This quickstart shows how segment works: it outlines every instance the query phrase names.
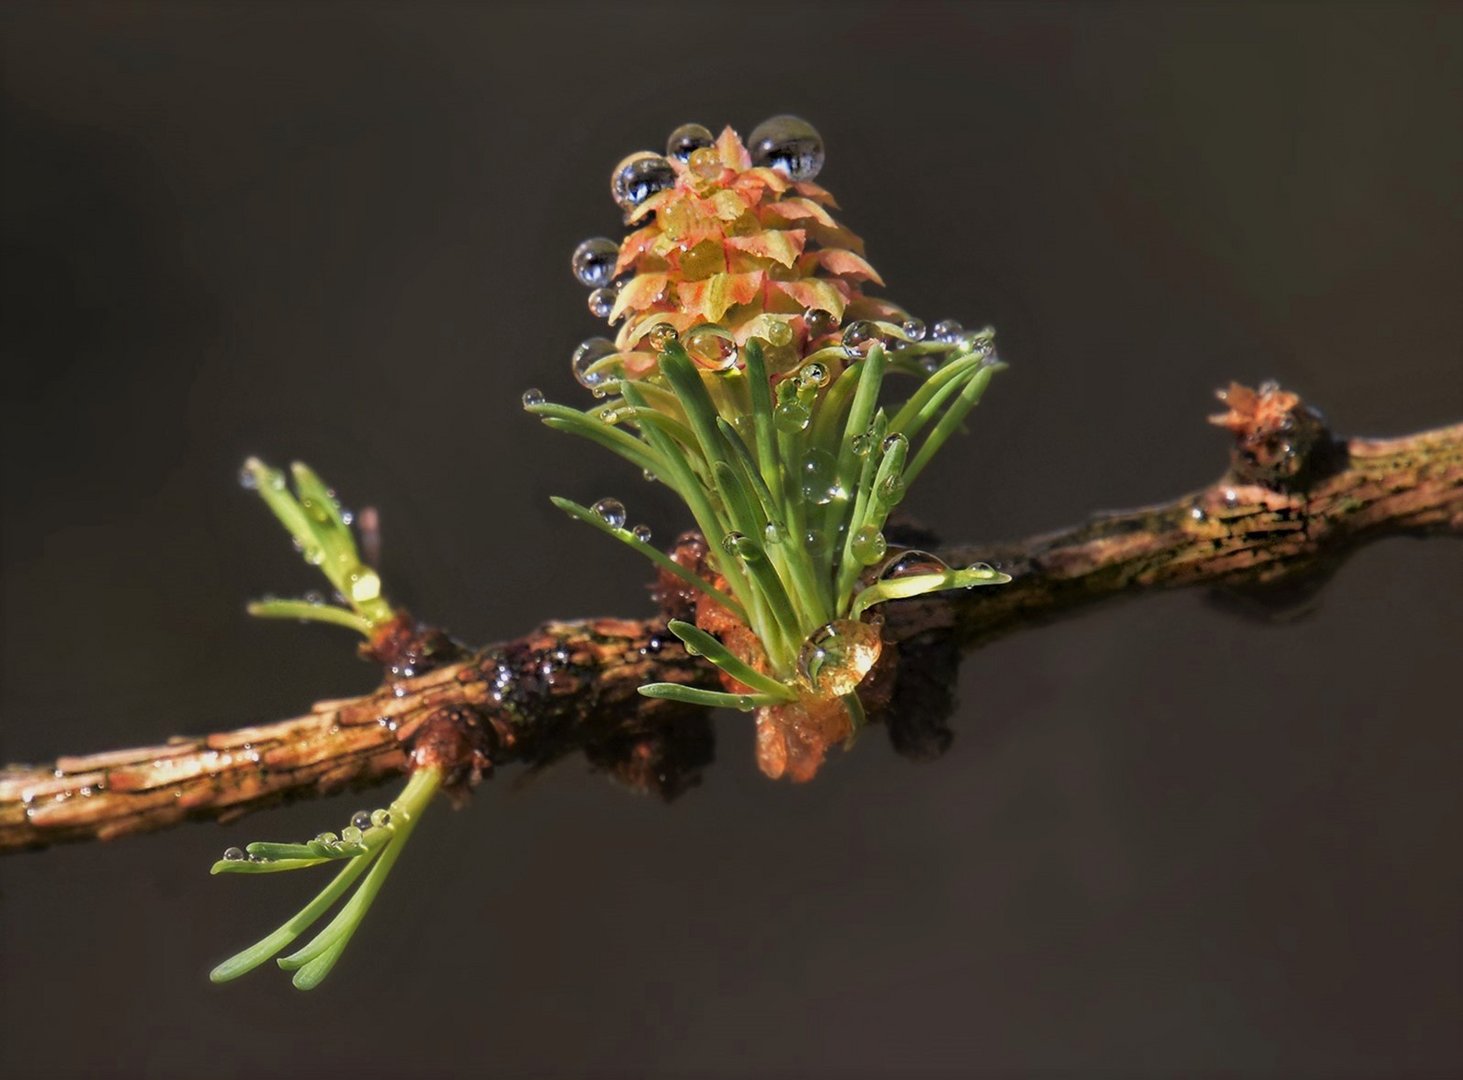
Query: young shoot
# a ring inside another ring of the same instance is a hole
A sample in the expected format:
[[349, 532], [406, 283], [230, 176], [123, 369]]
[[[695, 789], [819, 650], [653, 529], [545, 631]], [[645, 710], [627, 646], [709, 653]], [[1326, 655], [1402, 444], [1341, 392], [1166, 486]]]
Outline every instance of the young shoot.
[[[558, 507], [632, 547], [700, 593], [695, 622], [671, 623], [670, 631], [721, 671], [725, 693], [661, 682], [640, 688], [644, 696], [757, 711], [763, 768], [785, 751], [761, 731], [764, 719], [781, 714], [796, 741], [826, 742], [841, 724], [855, 728], [864, 714], [855, 692], [882, 652], [876, 605], [928, 592], [1010, 580], [991, 568], [952, 569], [931, 556], [890, 550], [884, 527], [910, 486], [977, 405], [1000, 364], [989, 328], [971, 333], [950, 319], [932, 329], [894, 304], [864, 294], [867, 284], [882, 284], [854, 235], [831, 217], [832, 197], [813, 181], [824, 161], [823, 140], [807, 121], [783, 115], [762, 124], [745, 144], [729, 127], [718, 139], [696, 125], [696, 146], [675, 139], [667, 158], [634, 154], [612, 175], [615, 197], [632, 231], [620, 246], [600, 237], [580, 245], [571, 261], [577, 278], [594, 290], [590, 310], [619, 328], [614, 339], [591, 337], [574, 352], [572, 371], [601, 403], [584, 410], [548, 402], [538, 389], [524, 393], [524, 407], [547, 425], [602, 445], [678, 494], [707, 543], [705, 566], [694, 573], [625, 529], [625, 508], [613, 498], [589, 508], [556, 497]], [[891, 374], [907, 387], [902, 402], [890, 390]], [[843, 720], [829, 720], [829, 702]]]
[[351, 894], [334, 918], [303, 947], [275, 961], [281, 969], [293, 972], [292, 983], [301, 990], [313, 989], [330, 973], [363, 920], [441, 781], [440, 770], [429, 768], [414, 772], [400, 795], [386, 808], [358, 811], [339, 833], [324, 833], [304, 843], [251, 843], [244, 848], [230, 847], [211, 869], [212, 874], [259, 874], [285, 872], [332, 864], [341, 865], [333, 880], [303, 908], [273, 932], [216, 966], [209, 976], [214, 983], [230, 982], [275, 957], [314, 925], [347, 894]]
[[333, 605], [311, 595], [300, 599], [266, 599], [249, 604], [249, 614], [266, 618], [285, 618], [334, 624], [355, 630], [369, 639], [375, 628], [394, 619], [394, 611], [382, 595], [380, 576], [361, 559], [351, 527], [351, 518], [338, 504], [334, 494], [307, 465], [299, 462], [291, 464], [292, 492], [284, 473], [251, 456], [239, 473], [243, 486], [257, 493], [285, 528], [307, 563], [318, 568], [329, 579], [339, 603]]

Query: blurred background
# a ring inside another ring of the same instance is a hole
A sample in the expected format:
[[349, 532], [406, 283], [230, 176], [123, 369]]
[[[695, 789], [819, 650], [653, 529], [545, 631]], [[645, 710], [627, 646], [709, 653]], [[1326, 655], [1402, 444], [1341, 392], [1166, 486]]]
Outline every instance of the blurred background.
[[[1009, 362], [971, 425], [914, 490], [909, 508], [952, 540], [1021, 536], [1205, 484], [1225, 466], [1225, 437], [1204, 424], [1216, 385], [1274, 377], [1320, 406], [1343, 434], [1397, 434], [1463, 418], [1463, 11], [1456, 4], [1124, 5], [901, 3], [762, 5], [8, 4], [0, 14], [4, 390], [0, 397], [0, 760], [32, 761], [285, 717], [374, 682], [345, 631], [248, 621], [244, 600], [319, 587], [235, 473], [246, 454], [310, 461], [354, 505], [381, 509], [389, 593], [472, 643], [513, 637], [544, 618], [646, 612], [645, 567], [630, 553], [557, 515], [546, 496], [619, 497], [665, 541], [686, 524], [670, 499], [613, 458], [535, 425], [518, 408], [525, 387], [578, 403], [569, 352], [597, 329], [567, 262], [578, 240], [617, 231], [607, 178], [615, 162], [689, 120], [748, 129], [775, 112], [805, 115], [826, 137], [828, 185], [898, 300], [923, 317], [994, 323]], [[307, 996], [267, 969], [224, 989], [205, 981], [210, 965], [274, 927], [319, 885], [292, 877], [210, 880], [206, 868], [228, 844], [315, 835], [387, 792], [302, 804], [243, 821], [0, 860], [0, 1072], [7, 1076], [364, 1076], [1457, 1075], [1463, 1068], [1458, 689], [1463, 563], [1456, 543], [1392, 540], [1353, 557], [1305, 617], [1270, 626], [1221, 613], [1198, 592], [1148, 598], [1003, 640], [965, 659], [953, 749], [932, 765], [898, 759], [876, 728], [804, 788], [758, 775], [746, 717], [717, 717], [718, 758], [701, 787], [670, 806], [623, 792], [575, 758], [532, 780], [500, 773], [463, 812], [434, 811], [333, 977]]]

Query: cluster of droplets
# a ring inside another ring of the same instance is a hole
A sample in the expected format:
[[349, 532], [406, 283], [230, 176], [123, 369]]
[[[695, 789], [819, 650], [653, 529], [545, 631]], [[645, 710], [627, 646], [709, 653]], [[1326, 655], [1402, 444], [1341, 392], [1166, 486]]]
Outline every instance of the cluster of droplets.
[[[386, 829], [392, 826], [392, 815], [390, 809], [379, 808], [372, 810], [359, 810], [352, 815], [349, 824], [338, 833], [332, 832], [322, 832], [304, 845], [287, 845], [307, 850], [316, 857], [327, 858], [349, 857], [361, 853], [366, 833], [372, 829]], [[268, 856], [246, 852], [243, 848], [232, 846], [224, 851], [222, 858], [225, 863], [264, 863], [274, 861]], [[300, 855], [307, 854], [301, 850]]]
[[[649, 198], [676, 185], [676, 164], [684, 166], [697, 178], [708, 182], [719, 178], [724, 170], [713, 133], [703, 125], [688, 122], [676, 128], [669, 136], [664, 154], [640, 150], [625, 157], [611, 173], [611, 195], [627, 218]], [[781, 115], [767, 120], [754, 129], [747, 144], [754, 165], [779, 170], [796, 181], [813, 179], [821, 170], [825, 156], [822, 138], [811, 124], [795, 116]], [[621, 282], [615, 279], [620, 244], [608, 237], [593, 237], [578, 244], [571, 257], [571, 269], [576, 279], [589, 290], [587, 305], [593, 317], [607, 320], [613, 315]], [[735, 348], [728, 349], [709, 335], [703, 335], [700, 348], [688, 340], [687, 351], [704, 367], [723, 371], [735, 363]], [[575, 352], [575, 375], [592, 390], [610, 378], [608, 372], [587, 373], [588, 366], [603, 356], [603, 337], [586, 340]], [[650, 342], [659, 351], [666, 346]]]

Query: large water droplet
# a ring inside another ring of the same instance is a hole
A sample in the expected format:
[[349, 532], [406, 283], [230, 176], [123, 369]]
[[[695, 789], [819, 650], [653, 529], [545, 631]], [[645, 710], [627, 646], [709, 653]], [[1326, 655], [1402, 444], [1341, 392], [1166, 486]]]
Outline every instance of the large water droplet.
[[678, 340], [678, 332], [673, 324], [666, 322], [661, 322], [651, 327], [646, 338], [647, 343], [658, 353], [663, 352], [672, 343]]
[[240, 848], [235, 846], [227, 848], [223, 854], [223, 860], [233, 862], [243, 861], [245, 858], [245, 852]]
[[385, 809], [377, 809], [371, 812], [370, 819], [372, 827], [383, 828], [391, 825], [391, 815], [389, 811]]
[[693, 175], [703, 182], [711, 182], [719, 179], [725, 170], [725, 166], [719, 153], [714, 148], [702, 148], [693, 152], [688, 159], [688, 168]]
[[353, 825], [350, 825], [341, 830], [341, 842], [346, 845], [356, 845], [361, 843], [363, 839], [363, 830]]
[[851, 552], [862, 565], [871, 565], [883, 558], [887, 550], [887, 542], [878, 528], [872, 525], [864, 525], [854, 532], [851, 542]]
[[623, 528], [626, 520], [626, 510], [623, 504], [617, 499], [609, 497], [597, 501], [591, 509], [607, 524], [611, 527], [617, 529]]
[[882, 570], [879, 575], [880, 580], [893, 580], [905, 577], [943, 573], [949, 570], [948, 565], [931, 553], [919, 550], [907, 550], [894, 557]]
[[924, 321], [916, 317], [908, 316], [901, 323], [901, 329], [909, 340], [916, 342], [923, 340], [927, 332]]
[[539, 388], [530, 388], [523, 393], [522, 398], [522, 402], [525, 407], [533, 407], [544, 404], [546, 400], [544, 393]]
[[631, 530], [633, 537], [637, 540], [643, 543], [649, 543], [652, 538], [652, 531], [647, 525], [639, 524]]
[[764, 539], [766, 543], [775, 545], [784, 542], [787, 536], [787, 531], [785, 527], [781, 522], [775, 521], [771, 521], [765, 526], [764, 533]]
[[792, 328], [786, 320], [778, 318], [770, 318], [765, 321], [764, 330], [764, 338], [771, 346], [779, 348], [787, 346], [793, 342], [794, 334]]
[[761, 547], [752, 539], [738, 532], [730, 532], [723, 538], [722, 547], [726, 553], [747, 562], [753, 562], [760, 561], [764, 556]]
[[804, 312], [803, 318], [805, 329], [810, 340], [820, 338], [830, 334], [837, 325], [837, 321], [830, 312], [820, 309], [809, 309]]
[[571, 366], [576, 379], [587, 388], [594, 389], [601, 386], [611, 379], [611, 372], [604, 366], [594, 368], [596, 364], [617, 352], [613, 342], [603, 337], [593, 337], [582, 342], [576, 349], [572, 357]]
[[804, 364], [796, 373], [797, 386], [801, 390], [814, 390], [826, 386], [830, 380], [831, 375], [827, 366], [817, 361], [813, 361]]
[[363, 809], [356, 812], [351, 817], [350, 824], [357, 829], [362, 831], [371, 827], [372, 823], [371, 818], [371, 813]]
[[882, 649], [881, 635], [877, 626], [854, 620], [836, 620], [827, 624], [806, 640], [800, 650], [798, 661], [799, 672], [809, 687], [820, 696], [839, 696], [853, 692], [878, 659]]
[[901, 432], [895, 432], [888, 435], [883, 441], [881, 445], [882, 452], [886, 456], [900, 447], [908, 449], [908, 439], [906, 435]]
[[842, 344], [848, 348], [858, 348], [867, 343], [881, 340], [881, 332], [878, 326], [869, 320], [859, 320], [849, 324], [844, 328], [841, 338]]
[[773, 168], [784, 173], [796, 181], [811, 180], [817, 176], [824, 164], [825, 156], [823, 140], [814, 127], [804, 119], [790, 115], [779, 115], [762, 122], [751, 133], [747, 141], [747, 146], [754, 165]]
[[711, 131], [703, 125], [692, 123], [679, 125], [670, 135], [667, 142], [665, 157], [685, 163], [696, 150], [713, 146], [715, 138]]
[[732, 334], [724, 328], [715, 324], [702, 324], [691, 329], [683, 336], [682, 343], [687, 353], [696, 364], [706, 370], [721, 371], [728, 370], [736, 364], [737, 346]]
[[801, 464], [801, 490], [804, 496], [820, 506], [846, 496], [837, 479], [837, 460], [829, 451], [815, 447], [807, 452]]
[[952, 319], [944, 319], [935, 323], [930, 333], [932, 340], [943, 343], [954, 343], [964, 330], [963, 326], [959, 321]]
[[608, 319], [614, 307], [617, 297], [617, 290], [609, 287], [594, 289], [589, 295], [587, 303], [588, 309], [595, 318]]
[[591, 288], [607, 286], [612, 279], [620, 247], [613, 240], [603, 237], [595, 237], [581, 242], [575, 249], [571, 258], [571, 267], [575, 277], [584, 286]]
[[673, 167], [663, 156], [647, 151], [630, 154], [618, 164], [612, 174], [611, 182], [612, 196], [617, 205], [626, 212], [631, 211], [653, 195], [674, 185], [676, 177]]
[[795, 400], [788, 400], [777, 405], [774, 410], [774, 423], [777, 429], [786, 434], [794, 434], [806, 430], [810, 423], [811, 413], [807, 406]]

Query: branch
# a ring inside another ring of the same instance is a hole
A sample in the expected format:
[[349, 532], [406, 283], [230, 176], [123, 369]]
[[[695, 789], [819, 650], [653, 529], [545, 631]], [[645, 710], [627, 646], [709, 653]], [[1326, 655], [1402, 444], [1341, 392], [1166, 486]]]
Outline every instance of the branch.
[[[632, 784], [670, 797], [692, 784], [711, 753], [706, 712], [638, 696], [636, 687], [653, 680], [716, 688], [714, 669], [686, 652], [658, 618], [549, 622], [522, 638], [468, 653], [426, 630], [373, 653], [389, 667], [383, 688], [365, 697], [319, 703], [303, 717], [144, 748], [60, 758], [51, 765], [0, 769], [0, 852], [156, 830], [190, 819], [228, 820], [283, 801], [378, 783], [428, 754], [450, 764], [471, 758], [452, 744], [469, 725], [478, 761], [540, 765], [577, 750]], [[916, 654], [922, 641], [971, 646], [1075, 612], [1099, 600], [1195, 585], [1220, 586], [1242, 602], [1286, 601], [1320, 585], [1346, 555], [1363, 543], [1390, 535], [1463, 535], [1463, 424], [1389, 440], [1336, 440], [1299, 399], [1270, 385], [1257, 392], [1236, 385], [1221, 394], [1231, 411], [1213, 420], [1236, 436], [1230, 468], [1216, 483], [1165, 504], [1101, 517], [1075, 527], [1013, 543], [952, 547], [942, 552], [952, 565], [983, 560], [1012, 575], [1011, 584], [888, 604], [885, 636]], [[439, 665], [425, 672], [401, 659], [426, 641]]]

